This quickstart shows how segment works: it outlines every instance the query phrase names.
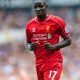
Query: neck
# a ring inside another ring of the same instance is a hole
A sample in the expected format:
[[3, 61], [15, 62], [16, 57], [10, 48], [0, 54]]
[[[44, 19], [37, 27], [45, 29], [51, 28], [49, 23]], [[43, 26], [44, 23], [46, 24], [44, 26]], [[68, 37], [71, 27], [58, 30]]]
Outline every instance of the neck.
[[46, 15], [40, 15], [42, 16], [37, 16], [38, 20], [43, 20], [48, 16]]

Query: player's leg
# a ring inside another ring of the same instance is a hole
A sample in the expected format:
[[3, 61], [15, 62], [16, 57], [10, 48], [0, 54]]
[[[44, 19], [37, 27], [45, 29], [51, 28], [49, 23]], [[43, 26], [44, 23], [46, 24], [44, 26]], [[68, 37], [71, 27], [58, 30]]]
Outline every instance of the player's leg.
[[41, 66], [36, 66], [37, 78], [39, 80], [44, 80], [43, 75], [42, 73], [41, 75], [41, 70], [40, 72]]
[[38, 75], [37, 76], [38, 80], [44, 80], [43, 77], [44, 76]]
[[59, 66], [54, 67], [50, 70], [46, 70], [44, 73], [44, 80], [60, 80], [60, 78], [62, 70], [62, 63], [60, 63]]
[[60, 80], [60, 78], [62, 70], [62, 64], [61, 62], [59, 69], [56, 71], [58, 72], [54, 79], [55, 80]]

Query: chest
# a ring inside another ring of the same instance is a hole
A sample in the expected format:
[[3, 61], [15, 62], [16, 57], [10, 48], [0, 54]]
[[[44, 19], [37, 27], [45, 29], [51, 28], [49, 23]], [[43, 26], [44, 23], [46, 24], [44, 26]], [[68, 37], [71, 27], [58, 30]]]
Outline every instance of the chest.
[[31, 26], [30, 30], [32, 34], [36, 33], [37, 34], [49, 34], [47, 33], [55, 34], [57, 30], [56, 25], [55, 24], [50, 22], [45, 22], [47, 23], [39, 23], [38, 25], [38, 23]]

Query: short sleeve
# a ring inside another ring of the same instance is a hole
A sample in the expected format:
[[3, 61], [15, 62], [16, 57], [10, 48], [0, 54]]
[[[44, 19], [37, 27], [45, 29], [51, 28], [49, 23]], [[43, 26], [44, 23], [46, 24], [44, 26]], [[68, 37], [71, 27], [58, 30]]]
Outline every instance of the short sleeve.
[[58, 27], [58, 31], [57, 29], [59, 35], [64, 39], [68, 37], [69, 36], [69, 32], [67, 28], [66, 24], [63, 19], [59, 18], [57, 18]]
[[32, 37], [29, 27], [28, 23], [26, 26], [26, 41], [27, 43], [31, 43], [31, 35]]

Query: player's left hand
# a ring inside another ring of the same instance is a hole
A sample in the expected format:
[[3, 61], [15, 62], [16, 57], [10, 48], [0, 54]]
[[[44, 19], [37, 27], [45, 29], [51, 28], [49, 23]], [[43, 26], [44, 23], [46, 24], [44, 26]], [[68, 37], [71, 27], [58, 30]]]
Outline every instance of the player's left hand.
[[46, 50], [56, 50], [57, 49], [57, 45], [55, 45], [57, 44], [53, 45], [47, 42], [43, 44], [45, 45], [44, 46]]
[[46, 50], [52, 50], [52, 45], [49, 43], [44, 43], [44, 46]]

